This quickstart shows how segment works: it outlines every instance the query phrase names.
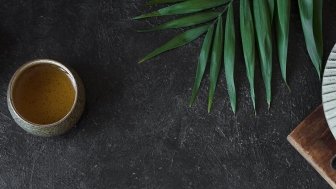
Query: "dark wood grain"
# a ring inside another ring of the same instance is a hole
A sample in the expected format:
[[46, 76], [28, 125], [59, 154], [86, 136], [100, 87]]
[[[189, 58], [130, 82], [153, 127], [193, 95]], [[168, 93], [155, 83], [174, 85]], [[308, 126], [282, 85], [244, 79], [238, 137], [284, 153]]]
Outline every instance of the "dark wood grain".
[[300, 154], [310, 163], [329, 184], [334, 188], [336, 188], [336, 170], [332, 168], [330, 163], [336, 153], [336, 142], [331, 132], [328, 127], [327, 123], [324, 116], [323, 108], [324, 107], [320, 106], [303, 121], [299, 124], [297, 128], [289, 135], [287, 139]]

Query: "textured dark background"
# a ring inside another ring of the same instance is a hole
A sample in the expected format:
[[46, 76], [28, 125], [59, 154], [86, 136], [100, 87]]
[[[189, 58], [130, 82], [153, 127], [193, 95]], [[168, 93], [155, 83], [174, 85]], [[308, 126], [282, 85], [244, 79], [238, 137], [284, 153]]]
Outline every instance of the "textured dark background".
[[[146, 64], [138, 65], [137, 60], [174, 35], [173, 31], [142, 34], [136, 33], [134, 29], [158, 23], [157, 19], [141, 22], [131, 21], [132, 17], [149, 10], [144, 4], [145, 0], [80, 0], [76, 1], [58, 0], [0, 0], [0, 11], [0, 188], [178, 188], [222, 188], [235, 189], [254, 188], [258, 189], [287, 188], [330, 188], [327, 184], [287, 142], [286, 137], [294, 127], [321, 103], [320, 90], [320, 82], [307, 54], [298, 13], [297, 1], [293, 1], [291, 21], [288, 66], [288, 77], [292, 92], [288, 91], [281, 79], [280, 70], [276, 59], [274, 63], [272, 108], [268, 112], [264, 97], [264, 91], [259, 70], [257, 76], [258, 116], [254, 115], [249, 96], [240, 44], [238, 48], [236, 75], [238, 89], [238, 113], [234, 116], [230, 109], [222, 75], [216, 95], [214, 109], [209, 115], [206, 110], [207, 90], [207, 81], [205, 81], [195, 106], [190, 108], [187, 104], [191, 91], [201, 40], [177, 50], [170, 52]], [[86, 87], [87, 101], [87, 108], [77, 127], [64, 136], [53, 138], [40, 138], [27, 134], [12, 121], [6, 105], [6, 89], [11, 76], [17, 68], [25, 62], [36, 58], [51, 58], [72, 66], [81, 76]], [[336, 40], [336, 1], [326, 0], [324, 8], [324, 61]], [[236, 18], [238, 1], [235, 1]]]

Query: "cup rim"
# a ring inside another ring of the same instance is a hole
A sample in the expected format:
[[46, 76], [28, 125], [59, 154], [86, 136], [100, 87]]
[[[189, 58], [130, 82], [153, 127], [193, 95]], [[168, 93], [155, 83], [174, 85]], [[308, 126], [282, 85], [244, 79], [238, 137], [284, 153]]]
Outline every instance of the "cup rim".
[[[32, 125], [40, 127], [51, 127], [56, 126], [62, 122], [67, 119], [74, 110], [77, 102], [78, 96], [78, 85], [73, 73], [71, 70], [61, 63], [57, 61], [49, 59], [37, 59], [28, 62], [19, 67], [15, 72], [11, 79], [9, 83], [9, 88], [8, 92], [10, 101], [10, 105], [14, 111], [13, 112], [22, 120]], [[75, 91], [75, 97], [71, 108], [64, 117], [63, 117], [59, 120], [58, 121], [46, 124], [38, 124], [30, 121], [24, 118], [15, 107], [14, 101], [13, 98], [13, 88], [17, 79], [18, 79], [21, 74], [29, 68], [33, 67], [32, 66], [40, 65], [42, 64], [47, 64], [56, 66], [62, 69], [68, 73], [70, 77], [68, 78], [70, 79]]]

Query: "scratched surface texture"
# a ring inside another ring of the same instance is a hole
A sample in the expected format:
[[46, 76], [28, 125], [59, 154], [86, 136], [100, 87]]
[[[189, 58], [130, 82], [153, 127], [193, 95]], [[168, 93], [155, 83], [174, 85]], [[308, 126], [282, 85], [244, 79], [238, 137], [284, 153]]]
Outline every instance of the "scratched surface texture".
[[[290, 93], [282, 81], [279, 67], [275, 59], [273, 77], [273, 97], [272, 108], [268, 112], [264, 97], [264, 91], [259, 71], [257, 71], [256, 85], [258, 100], [258, 115], [254, 115], [249, 96], [240, 43], [237, 48], [236, 82], [239, 89], [238, 96], [238, 111], [235, 115], [230, 111], [223, 72], [219, 83], [213, 111], [208, 115], [206, 108], [208, 86], [204, 84], [194, 107], [189, 108], [187, 104], [191, 91], [201, 41], [199, 40], [176, 51], [170, 52], [148, 63], [141, 65], [136, 63], [141, 57], [174, 35], [175, 31], [143, 34], [136, 33], [135, 29], [159, 23], [158, 19], [141, 22], [132, 21], [131, 18], [149, 9], [144, 5], [145, 0], [0, 0], [0, 188], [29, 188], [33, 189], [54, 188], [60, 189], [125, 188], [180, 188], [273, 189], [330, 188], [325, 182], [287, 142], [286, 137], [294, 127], [321, 103], [320, 83], [307, 54], [299, 18], [297, 2], [293, 1], [291, 21], [288, 66], [288, 77], [292, 92]], [[40, 138], [27, 134], [14, 123], [7, 109], [6, 98], [7, 86], [11, 76], [17, 68], [25, 62], [37, 58], [51, 58], [70, 65], [80, 74], [86, 87], [87, 105], [85, 112], [77, 127], [64, 136], [53, 138]], [[324, 19], [325, 60], [336, 40], [336, 26], [335, 21], [336, 1], [325, 0]], [[235, 11], [238, 11], [238, 1], [235, 1]]]

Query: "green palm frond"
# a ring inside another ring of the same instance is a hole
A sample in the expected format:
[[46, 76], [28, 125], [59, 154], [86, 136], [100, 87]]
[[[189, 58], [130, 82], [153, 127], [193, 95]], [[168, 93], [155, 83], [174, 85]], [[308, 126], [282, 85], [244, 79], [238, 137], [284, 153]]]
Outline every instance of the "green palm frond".
[[220, 70], [223, 53], [223, 28], [223, 24], [222, 15], [220, 15], [217, 20], [215, 33], [214, 40], [212, 48], [211, 56], [210, 75], [210, 85], [209, 89], [208, 106], [208, 112], [210, 112], [212, 107], [214, 97]]
[[139, 30], [139, 32], [146, 32], [159, 30], [172, 29], [187, 27], [196, 25], [208, 22], [217, 18], [220, 13], [221, 12], [210, 11], [208, 12], [203, 12], [189, 16], [184, 17], [173, 20], [150, 29], [143, 30]]
[[259, 54], [261, 66], [261, 71], [265, 86], [266, 94], [266, 99], [270, 108], [271, 98], [271, 90], [272, 68], [272, 31], [271, 27], [272, 25], [272, 17], [269, 4], [269, 0], [257, 0], [253, 2], [253, 10], [255, 22], [255, 26], [256, 32], [257, 42], [259, 49]]
[[185, 0], [151, 0], [146, 4], [150, 5], [161, 4], [168, 3], [172, 3], [181, 2]]
[[165, 8], [160, 9], [156, 11], [138, 16], [133, 19], [141, 19], [153, 17], [167, 16], [170, 15], [178, 15], [190, 13], [193, 13], [206, 10], [220, 6], [228, 3], [230, 1], [228, 0], [213, 0], [209, 1], [201, 0], [190, 0], [172, 5]]
[[214, 30], [214, 26], [212, 24], [209, 28], [204, 40], [199, 58], [199, 62], [197, 67], [196, 76], [194, 84], [192, 91], [192, 96], [190, 100], [190, 107], [194, 102], [195, 100], [199, 90], [205, 71], [209, 57], [213, 39]]
[[170, 50], [183, 46], [198, 38], [208, 30], [209, 26], [210, 25], [206, 25], [191, 29], [175, 37], [163, 45], [152, 52], [150, 53], [141, 60], [140, 59], [139, 63], [142, 63], [157, 56], [158, 55]]
[[[187, 30], [176, 36], [140, 60], [139, 63], [145, 62], [165, 52], [185, 45], [203, 36], [204, 38], [199, 57], [195, 79], [190, 100], [190, 106], [194, 103], [200, 88], [201, 82], [204, 77], [206, 68], [209, 61], [209, 77], [210, 83], [208, 101], [208, 112], [212, 108], [217, 82], [220, 76], [221, 69], [224, 68], [227, 89], [232, 110], [236, 113], [236, 89], [234, 79], [236, 44], [236, 37], [234, 15], [233, 0], [150, 0], [146, 3], [150, 5], [167, 4], [167, 6], [150, 13], [143, 14], [134, 18], [136, 20], [154, 17], [168, 16], [175, 15], [176, 17], [170, 21], [152, 28], [137, 31], [144, 32], [190, 27]], [[272, 48], [274, 43], [276, 48], [283, 79], [287, 86], [286, 70], [287, 72], [287, 57], [289, 33], [290, 9], [291, 0], [240, 0], [239, 9], [239, 22], [242, 46], [246, 69], [246, 73], [250, 87], [250, 93], [254, 110], [256, 110], [255, 83], [256, 55], [258, 53], [260, 61], [260, 67], [265, 86], [266, 96], [266, 100], [270, 107], [272, 97], [271, 88], [273, 60], [272, 59]], [[323, 48], [322, 31], [322, 0], [298, 0], [302, 26], [309, 56], [320, 77]], [[275, 40], [273, 40], [273, 32], [275, 32]]]
[[322, 8], [323, 0], [299, 0], [299, 5], [301, 21], [305, 39], [307, 47], [308, 52], [317, 72], [320, 79], [321, 72], [321, 68], [323, 52], [322, 28]]
[[227, 88], [230, 100], [232, 110], [235, 114], [236, 110], [236, 89], [234, 79], [234, 73], [235, 53], [235, 44], [236, 42], [234, 22], [234, 12], [232, 4], [230, 4], [228, 8], [228, 12], [227, 13], [225, 29], [224, 46], [224, 62], [225, 73], [227, 84]]
[[280, 0], [282, 1], [277, 1], [276, 8], [277, 6], [276, 27], [276, 35], [277, 43], [278, 55], [282, 76], [282, 77], [287, 86], [288, 86], [287, 81], [287, 69], [286, 71], [287, 60], [288, 44], [289, 30], [290, 12], [291, 0]]
[[241, 38], [244, 43], [242, 43], [244, 57], [247, 77], [250, 85], [250, 93], [254, 110], [256, 110], [255, 96], [254, 81], [255, 75], [256, 53], [255, 35], [255, 31], [253, 19], [249, 0], [241, 0], [240, 3], [240, 22]]

